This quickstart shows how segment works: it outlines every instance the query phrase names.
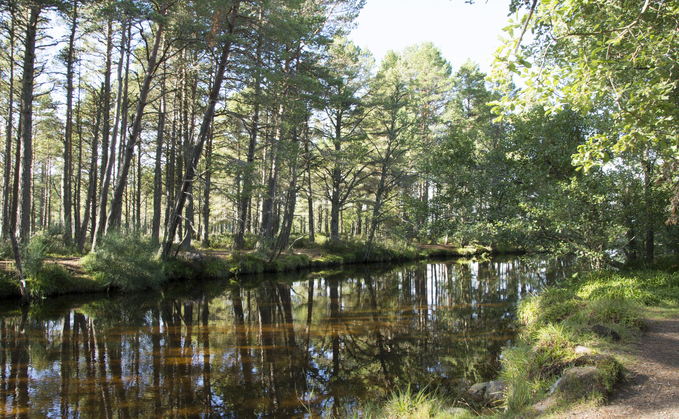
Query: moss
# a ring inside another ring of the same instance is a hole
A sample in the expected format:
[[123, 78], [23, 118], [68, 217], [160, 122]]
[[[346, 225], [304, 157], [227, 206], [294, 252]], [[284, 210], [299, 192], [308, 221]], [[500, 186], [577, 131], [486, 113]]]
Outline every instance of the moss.
[[585, 366], [583, 367], [577, 367], [569, 368], [562, 377], [557, 394], [566, 401], [573, 402], [583, 399], [605, 400], [608, 392], [604, 383], [604, 379], [602, 371], [595, 367], [591, 366]]
[[597, 354], [593, 355], [584, 355], [574, 360], [573, 365], [578, 367], [587, 366], [592, 366], [597, 368], [600, 372], [600, 379], [607, 392], [611, 392], [616, 384], [623, 378], [624, 369], [622, 365], [614, 356], [605, 354]]

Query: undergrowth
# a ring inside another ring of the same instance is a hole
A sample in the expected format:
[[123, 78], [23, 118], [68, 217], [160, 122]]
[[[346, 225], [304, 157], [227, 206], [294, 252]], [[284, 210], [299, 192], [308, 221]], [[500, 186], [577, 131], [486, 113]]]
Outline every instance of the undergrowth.
[[81, 262], [84, 269], [105, 285], [128, 292], [132, 291], [159, 288], [165, 281], [165, 277], [162, 264], [156, 258], [156, 247], [150, 241], [139, 236], [122, 236], [116, 233], [112, 233], [105, 236], [95, 250], [83, 258]]

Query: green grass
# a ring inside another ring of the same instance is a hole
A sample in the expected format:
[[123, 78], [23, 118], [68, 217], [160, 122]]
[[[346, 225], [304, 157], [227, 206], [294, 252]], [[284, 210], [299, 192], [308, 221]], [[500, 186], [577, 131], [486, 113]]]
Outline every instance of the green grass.
[[475, 417], [470, 410], [462, 409], [455, 409], [450, 407], [454, 403], [444, 396], [431, 391], [426, 388], [415, 392], [409, 386], [405, 389], [394, 392], [384, 403], [371, 403], [366, 405], [362, 415], [353, 417], [360, 417], [368, 419], [463, 419]]

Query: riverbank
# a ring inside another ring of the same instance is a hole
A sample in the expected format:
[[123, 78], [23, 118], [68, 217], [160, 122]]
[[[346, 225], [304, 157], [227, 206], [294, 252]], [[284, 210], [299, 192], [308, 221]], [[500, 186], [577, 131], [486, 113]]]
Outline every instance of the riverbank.
[[499, 381], [504, 384], [503, 397], [498, 401], [474, 401], [472, 395], [448, 404], [435, 397], [409, 396], [414, 406], [411, 411], [421, 410], [424, 404], [439, 406], [427, 416], [415, 416], [405, 413], [398, 415], [387, 414], [395, 405], [404, 405], [404, 395], [395, 395], [379, 409], [369, 408], [372, 418], [454, 417], [459, 418], [480, 417], [489, 418], [628, 418], [679, 417], [679, 406], [675, 405], [679, 382], [679, 362], [675, 354], [679, 351], [679, 274], [677, 260], [666, 259], [649, 268], [643, 267], [620, 271], [600, 271], [573, 278], [561, 286], [544, 290], [539, 294], [523, 299], [516, 310], [520, 329], [518, 341], [512, 346], [503, 349]]
[[[154, 248], [142, 239], [113, 237], [105, 240], [96, 252], [83, 257], [45, 256], [31, 260], [27, 277], [27, 287], [32, 297], [41, 298], [66, 294], [107, 292], [113, 290], [129, 292], [158, 289], [174, 281], [204, 279], [231, 279], [240, 280], [256, 274], [293, 272], [299, 270], [320, 270], [364, 263], [400, 262], [441, 258], [474, 257], [492, 253], [490, 249], [478, 246], [461, 248], [442, 244], [412, 245], [399, 248], [392, 248], [375, 245], [367, 262], [363, 256], [363, 244], [359, 242], [344, 242], [291, 249], [272, 261], [265, 253], [252, 250], [233, 252], [227, 249], [199, 249], [183, 252], [163, 263], [156, 260]], [[20, 289], [14, 262], [10, 260], [0, 261], [0, 299], [21, 298]]]
[[[647, 341], [650, 333], [654, 333], [656, 319], [676, 316], [679, 310], [679, 275], [676, 260], [666, 258], [653, 266], [619, 271], [597, 271], [572, 279], [562, 286], [545, 290], [541, 293], [523, 300], [516, 311], [521, 328], [518, 343], [503, 350], [503, 363], [500, 377], [506, 385], [502, 407], [492, 417], [504, 418], [525, 417], [587, 417], [576, 412], [588, 409], [593, 412], [607, 405], [633, 381], [635, 367], [652, 351], [659, 353], [667, 348], [647, 348], [640, 353], [637, 349], [640, 342]], [[675, 354], [679, 347], [676, 342], [657, 340], [655, 344], [672, 346]]]

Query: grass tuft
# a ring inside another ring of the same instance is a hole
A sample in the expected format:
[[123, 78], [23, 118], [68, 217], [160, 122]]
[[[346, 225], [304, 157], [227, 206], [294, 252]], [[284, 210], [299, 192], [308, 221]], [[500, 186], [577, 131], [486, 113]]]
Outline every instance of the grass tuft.
[[469, 418], [473, 417], [470, 412], [451, 408], [452, 402], [445, 397], [432, 392], [425, 388], [415, 392], [409, 386], [404, 390], [400, 390], [392, 394], [383, 405], [377, 407], [373, 406], [371, 410], [366, 417], [390, 419], [448, 419], [453, 418], [458, 419]]

